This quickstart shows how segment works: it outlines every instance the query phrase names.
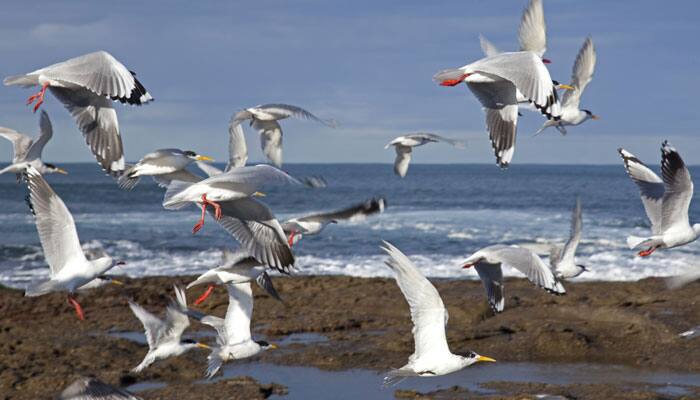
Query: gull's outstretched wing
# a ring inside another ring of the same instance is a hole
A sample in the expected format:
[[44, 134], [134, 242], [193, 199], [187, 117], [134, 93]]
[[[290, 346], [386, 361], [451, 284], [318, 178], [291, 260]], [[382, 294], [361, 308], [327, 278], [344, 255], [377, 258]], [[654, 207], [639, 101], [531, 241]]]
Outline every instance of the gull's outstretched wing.
[[[564, 246], [561, 255], [561, 261], [574, 263], [575, 253], [581, 239], [582, 217], [582, 210], [580, 201], [577, 197], [575, 206], [572, 212], [570, 233], [570, 237]], [[552, 264], [551, 258], [549, 263]]]
[[394, 164], [394, 170], [395, 174], [403, 178], [406, 174], [411, 160], [412, 152], [412, 147], [408, 146], [404, 146], [397, 144], [393, 147], [395, 147], [396, 156]]
[[524, 11], [522, 16], [518, 34], [521, 51], [530, 51], [536, 54], [542, 59], [546, 51], [546, 24], [545, 24], [542, 0], [531, 0], [528, 6]]
[[688, 170], [677, 150], [664, 141], [661, 148], [662, 154], [662, 160], [661, 165], [663, 182], [665, 188], [661, 208], [661, 231], [664, 232], [675, 228], [682, 229], [686, 229], [690, 228], [688, 216], [688, 211], [693, 194], [693, 183]]
[[572, 72], [572, 81], [571, 85], [575, 87], [575, 90], [566, 90], [562, 98], [562, 107], [572, 108], [578, 110], [581, 96], [587, 85], [592, 79], [595, 70], [596, 58], [596, 52], [591, 38], [589, 37], [585, 41], [578, 54], [575, 61]]
[[233, 168], [244, 167], [248, 158], [247, 146], [244, 133], [240, 123], [233, 118], [229, 125], [229, 161], [226, 170]]
[[484, 262], [480, 262], [475, 265], [475, 268], [486, 290], [489, 303], [494, 313], [499, 313], [503, 311], [505, 298], [504, 294], [503, 277], [501, 266], [500, 264], [491, 264]]
[[38, 139], [34, 142], [31, 145], [27, 151], [25, 158], [25, 160], [30, 161], [36, 159], [40, 159], [42, 154], [43, 149], [48, 141], [52, 138], [53, 132], [52, 125], [48, 116], [45, 110], [41, 110], [40, 119], [40, 135]]
[[319, 122], [327, 126], [335, 128], [337, 126], [337, 122], [331, 119], [327, 120], [321, 119], [303, 108], [286, 104], [268, 104], [255, 107], [267, 113], [273, 115], [278, 119], [290, 117], [315, 121]]
[[27, 152], [33, 143], [33, 139], [27, 135], [18, 132], [10, 128], [0, 127], [0, 136], [8, 140], [12, 143], [13, 147], [13, 163], [19, 162], [25, 159]]
[[631, 153], [619, 147], [618, 152], [623, 160], [625, 169], [628, 175], [639, 188], [641, 199], [648, 217], [651, 223], [652, 232], [656, 234], [659, 233], [662, 225], [662, 199], [664, 198], [665, 188], [662, 179], [644, 164], [644, 163]]
[[445, 326], [447, 322], [447, 312], [437, 290], [419, 271], [407, 257], [397, 248], [385, 240], [381, 248], [390, 256], [390, 260], [384, 262], [394, 271], [396, 281], [409, 306], [412, 320], [414, 324], [413, 331], [415, 346], [415, 351], [412, 358], [418, 358], [426, 356], [437, 358], [450, 353], [445, 334]]
[[483, 53], [488, 57], [494, 56], [501, 53], [501, 51], [490, 41], [480, 34], [479, 36], [481, 49], [482, 49]]
[[107, 384], [95, 378], [88, 378], [84, 377], [78, 379], [60, 393], [57, 400], [140, 400], [141, 398], [136, 396], [129, 392]]
[[279, 168], [282, 166], [282, 148], [283, 136], [281, 127], [277, 121], [266, 121], [254, 120], [252, 127], [258, 131], [260, 139], [261, 148], [264, 154], [272, 164]]
[[87, 262], [79, 241], [74, 219], [62, 200], [53, 190], [38, 171], [30, 165], [25, 173], [29, 193], [27, 199], [35, 218], [36, 227], [46, 260], [53, 276], [68, 264], [74, 263], [78, 264]]
[[549, 292], [557, 294], [565, 294], [566, 292], [563, 286], [554, 275], [550, 268], [533, 252], [527, 249], [513, 246], [494, 246], [492, 249], [488, 250], [494, 259], [503, 264], [514, 268], [525, 274], [528, 279], [533, 283]]
[[224, 321], [225, 333], [224, 343], [231, 345], [252, 339], [251, 338], [250, 324], [253, 310], [253, 301], [252, 290], [250, 282], [235, 284], [228, 283], [226, 286], [229, 296], [229, 303]]
[[356, 204], [336, 211], [324, 213], [319, 213], [313, 214], [299, 218], [298, 221], [316, 221], [320, 222], [346, 220], [354, 221], [361, 220], [372, 214], [384, 212], [385, 206], [385, 200], [382, 196], [378, 198], [371, 198], [362, 203]]

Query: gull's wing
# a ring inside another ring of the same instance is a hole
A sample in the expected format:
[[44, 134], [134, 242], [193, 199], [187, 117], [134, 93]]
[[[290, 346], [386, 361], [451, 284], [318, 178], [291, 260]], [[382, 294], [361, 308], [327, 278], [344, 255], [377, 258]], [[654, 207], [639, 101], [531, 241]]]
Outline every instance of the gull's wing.
[[631, 153], [619, 147], [618, 152], [623, 160], [625, 169], [628, 175], [639, 188], [641, 199], [648, 217], [651, 223], [652, 232], [656, 234], [660, 232], [659, 230], [662, 224], [662, 200], [664, 197], [665, 188], [662, 179], [644, 164], [644, 163]]
[[97, 51], [46, 67], [39, 70], [42, 75], [50, 79], [83, 87], [96, 95], [129, 104], [136, 105], [145, 104], [153, 99], [140, 82], [135, 78], [135, 74], [130, 71], [110, 54], [104, 51]]
[[223, 217], [217, 222], [247, 249], [252, 257], [269, 266], [285, 273], [289, 273], [289, 267], [294, 264], [294, 256], [287, 242], [283, 229], [270, 210], [266, 205], [251, 198], [245, 198], [239, 200], [219, 203], [222, 209]]
[[499, 166], [506, 169], [513, 157], [517, 130], [518, 112], [516, 89], [512, 82], [503, 80], [492, 83], [467, 83], [467, 85], [481, 103], [486, 113], [486, 123], [489, 133], [489, 137]]
[[594, 73], [596, 61], [596, 52], [591, 38], [589, 36], [585, 41], [578, 54], [575, 61], [572, 72], [572, 81], [571, 85], [575, 87], [575, 90], [566, 90], [562, 99], [562, 106], [577, 109], [579, 108], [580, 99], [587, 85], [592, 79]]
[[396, 143], [395, 148], [396, 156], [394, 164], [394, 170], [395, 174], [403, 178], [406, 174], [411, 160], [412, 151], [412, 147], [408, 146], [404, 146]]
[[676, 149], [670, 146], [667, 141], [663, 141], [661, 150], [662, 152], [662, 160], [661, 164], [662, 174], [665, 189], [662, 201], [661, 210], [661, 231], [664, 232], [673, 228], [688, 229], [689, 225], [688, 211], [693, 194], [693, 184], [688, 169]]
[[229, 296], [229, 303], [224, 321], [225, 333], [225, 343], [230, 345], [250, 340], [251, 336], [250, 326], [253, 309], [253, 303], [252, 290], [250, 282], [234, 284], [229, 283], [226, 286]]
[[31, 145], [27, 151], [25, 159], [29, 161], [36, 159], [40, 159], [42, 154], [43, 149], [48, 141], [52, 138], [53, 132], [52, 125], [46, 111], [42, 109], [40, 116], [40, 135], [38, 139], [34, 142]]
[[432, 133], [417, 133], [413, 134], [407, 135], [407, 137], [419, 137], [426, 138], [432, 141], [440, 141], [448, 143], [456, 147], [460, 148], [464, 148], [466, 144], [464, 141], [445, 137], [443, 136]]
[[266, 121], [254, 120], [252, 127], [258, 131], [260, 139], [261, 148], [264, 154], [270, 161], [274, 165], [278, 168], [280, 168], [282, 164], [282, 146], [283, 136], [281, 127], [277, 121]]
[[495, 314], [503, 311], [505, 298], [504, 294], [503, 277], [501, 266], [500, 264], [491, 264], [484, 262], [480, 262], [475, 265], [475, 268], [486, 290], [489, 303]]
[[447, 312], [437, 290], [419, 271], [411, 261], [397, 248], [385, 240], [381, 248], [390, 256], [390, 260], [384, 262], [394, 271], [396, 281], [409, 306], [412, 320], [414, 325], [412, 332], [414, 337], [415, 351], [412, 358], [419, 358], [425, 356], [437, 358], [450, 353], [446, 339], [445, 328], [447, 321]]
[[488, 57], [494, 56], [500, 54], [501, 52], [493, 43], [480, 34], [479, 36], [481, 49], [482, 49], [483, 53]]
[[119, 130], [119, 126], [116, 112], [112, 106], [112, 102], [107, 98], [96, 94], [86, 89], [70, 89], [51, 86], [50, 90], [53, 94], [68, 110], [75, 119], [77, 124], [93, 154], [102, 168], [111, 175], [117, 177], [123, 173], [125, 167], [122, 142]]
[[273, 284], [273, 282], [271, 278], [267, 272], [263, 271], [255, 280], [259, 287], [261, 287], [267, 293], [272, 297], [277, 300], [282, 302], [283, 301]]
[[250, 166], [231, 169], [225, 173], [210, 177], [199, 183], [205, 185], [214, 184], [244, 184], [258, 188], [268, 184], [301, 184], [299, 181], [277, 168], [268, 165], [260, 164], [261, 165]]
[[230, 122], [230, 125], [240, 125], [243, 121], [248, 120], [253, 118], [253, 114], [250, 111], [246, 110], [241, 110], [234, 115]]
[[[173, 181], [187, 182], [191, 183], [195, 183], [199, 182], [203, 180], [203, 178], [185, 169], [183, 169], [171, 173], [160, 175], [156, 175], [152, 176], [153, 180], [161, 187], [167, 188]], [[124, 177], [122, 176], [120, 180]]]
[[36, 227], [46, 260], [49, 265], [52, 277], [67, 265], [73, 263], [83, 263], [87, 262], [81, 247], [73, 217], [62, 200], [53, 190], [35, 168], [30, 166], [26, 171], [25, 175], [29, 192], [27, 199], [35, 218]]
[[299, 119], [313, 120], [321, 123], [327, 126], [335, 128], [337, 126], [337, 122], [331, 119], [329, 120], [323, 120], [303, 108], [286, 104], [267, 104], [256, 107], [258, 109], [275, 116], [278, 119], [293, 117]]
[[244, 167], [248, 158], [247, 146], [244, 133], [240, 123], [233, 118], [230, 122], [229, 127], [229, 161], [226, 169], [228, 170], [232, 168]]
[[195, 163], [200, 170], [201, 170], [209, 177], [213, 176], [218, 175], [224, 172], [218, 168], [208, 163], [201, 161], [195, 161]]
[[563, 286], [557, 279], [549, 267], [533, 252], [527, 249], [511, 246], [499, 246], [491, 249], [484, 249], [492, 255], [493, 259], [503, 264], [514, 268], [525, 274], [528, 279], [536, 285], [550, 292], [558, 294], [564, 294], [566, 292]]
[[149, 349], [153, 349], [158, 346], [161, 333], [165, 328], [165, 322], [154, 315], [132, 300], [129, 300], [129, 305], [134, 315], [139, 319], [143, 326]]
[[[581, 239], [582, 217], [582, 210], [580, 201], [577, 197], [575, 207], [573, 208], [571, 220], [570, 236], [563, 248], [560, 255], [562, 261], [569, 261], [573, 264], [576, 250]], [[555, 264], [553, 263], [550, 256], [550, 264]]]
[[9, 128], [0, 127], [0, 136], [8, 140], [12, 143], [13, 147], [13, 163], [19, 162], [25, 159], [27, 152], [33, 143], [33, 139], [27, 135], [18, 132]]
[[522, 16], [518, 34], [521, 51], [530, 51], [542, 58], [546, 51], [546, 24], [545, 24], [542, 0], [531, 0], [528, 6], [524, 11]]
[[125, 390], [120, 389], [105, 383], [95, 378], [88, 378], [82, 377], [73, 382], [72, 384], [62, 391], [57, 400], [140, 400], [141, 398], [136, 396]]
[[184, 331], [189, 325], [189, 319], [186, 312], [187, 308], [185, 292], [183, 288], [176, 286], [173, 287], [176, 296], [175, 300], [171, 301], [166, 310], [165, 328], [161, 334], [161, 341], [170, 341], [179, 342]]
[[328, 221], [347, 220], [354, 221], [361, 220], [372, 214], [383, 212], [385, 207], [385, 199], [381, 197], [379, 198], [371, 198], [362, 203], [355, 204], [351, 206], [336, 211], [325, 213], [318, 213], [302, 217], [297, 220], [301, 221], [316, 221], [323, 222]]

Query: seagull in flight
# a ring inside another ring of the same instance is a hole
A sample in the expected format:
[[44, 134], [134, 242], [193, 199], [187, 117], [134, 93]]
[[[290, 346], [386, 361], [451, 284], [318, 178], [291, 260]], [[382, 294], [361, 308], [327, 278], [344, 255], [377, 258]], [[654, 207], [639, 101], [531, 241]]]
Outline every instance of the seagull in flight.
[[397, 137], [385, 146], [385, 150], [394, 145], [396, 156], [394, 166], [394, 173], [402, 178], [406, 175], [412, 155], [412, 151], [413, 147], [421, 146], [427, 143], [436, 142], [446, 142], [458, 148], [464, 148], [466, 142], [445, 137], [431, 133], [414, 133]]
[[185, 169], [193, 162], [204, 161], [213, 161], [213, 158], [195, 153], [194, 151], [171, 148], [168, 149], [160, 149], [147, 154], [134, 165], [127, 168], [124, 174], [118, 180], [120, 188], [131, 190], [138, 182], [141, 176], [152, 176], [155, 181], [162, 187], [167, 187], [172, 180], [176, 180], [188, 182], [197, 182], [203, 179]]
[[467, 258], [462, 264], [462, 268], [476, 267], [475, 268], [486, 290], [489, 303], [495, 314], [503, 311], [505, 303], [505, 297], [502, 268], [502, 264], [512, 267], [522, 272], [534, 284], [552, 294], [561, 295], [566, 293], [565, 289], [549, 267], [545, 264], [539, 256], [532, 251], [523, 247], [502, 245], [492, 245], [479, 250]]
[[41, 90], [27, 99], [27, 106], [35, 102], [34, 112], [42, 105], [47, 88], [63, 104], [74, 118], [87, 143], [103, 170], [115, 177], [121, 176], [125, 168], [123, 149], [116, 112], [112, 105], [113, 100], [132, 105], [143, 105], [154, 99], [136, 78], [135, 73], [129, 70], [110, 54], [104, 51], [97, 51], [48, 66], [29, 73], [7, 77], [4, 81], [5, 86], [18, 85], [24, 87], [40, 86]]
[[395, 279], [409, 306], [411, 316], [414, 326], [412, 331], [415, 344], [415, 351], [409, 358], [407, 364], [400, 368], [389, 371], [384, 379], [384, 385], [394, 385], [406, 378], [419, 376], [423, 377], [444, 375], [458, 371], [477, 362], [496, 362], [492, 358], [479, 355], [471, 351], [464, 354], [453, 354], [448, 347], [445, 331], [448, 319], [448, 313], [435, 287], [424, 277], [413, 263], [397, 248], [384, 240], [382, 248], [391, 258], [384, 263], [395, 273]]
[[573, 67], [572, 76], [572, 89], [565, 92], [562, 99], [561, 118], [558, 120], [548, 120], [544, 124], [535, 134], [539, 134], [550, 126], [555, 126], [563, 136], [567, 133], [565, 126], [574, 126], [579, 125], [590, 119], [595, 120], [600, 118], [587, 109], [579, 109], [581, 97], [586, 87], [592, 79], [594, 73], [596, 61], [596, 54], [592, 39], [590, 37], [586, 39], [577, 56]]
[[662, 178], [658, 176], [640, 160], [627, 150], [620, 148], [618, 151], [623, 160], [626, 172], [640, 190], [640, 194], [647, 216], [651, 223], [651, 236], [645, 237], [629, 236], [626, 241], [630, 249], [643, 248], [637, 255], [644, 257], [651, 255], [657, 248], [666, 249], [681, 246], [695, 241], [700, 234], [700, 224], [690, 225], [688, 212], [693, 193], [693, 183], [689, 172], [679, 153], [665, 140], [661, 146], [662, 159], [661, 164]]
[[42, 110], [39, 118], [40, 135], [36, 141], [27, 135], [18, 132], [9, 128], [0, 127], [0, 136], [10, 141], [13, 145], [13, 157], [12, 164], [0, 170], [0, 174], [7, 173], [15, 173], [19, 181], [27, 166], [31, 165], [43, 175], [54, 173], [67, 174], [66, 171], [52, 164], [43, 162], [41, 158], [43, 149], [53, 135], [52, 125], [46, 112]]
[[105, 256], [92, 260], [88, 260], [80, 244], [74, 220], [70, 212], [61, 199], [53, 190], [38, 171], [31, 164], [26, 171], [25, 176], [29, 193], [27, 199], [30, 208], [35, 217], [35, 223], [45, 257], [50, 269], [50, 279], [46, 281], [35, 283], [26, 288], [25, 296], [34, 297], [57, 291], [68, 291], [68, 303], [73, 306], [79, 319], [84, 320], [84, 312], [73, 294], [85, 285], [102, 276], [113, 267], [124, 263]]
[[315, 121], [332, 128], [337, 127], [337, 123], [333, 120], [324, 120], [319, 118], [305, 109], [296, 106], [285, 104], [266, 104], [244, 109], [234, 115], [231, 121], [229, 131], [231, 132], [230, 143], [231, 148], [241, 149], [245, 148], [245, 137], [232, 129], [247, 120], [250, 120], [250, 126], [260, 134], [261, 147], [264, 154], [272, 164], [281, 169], [282, 164], [282, 129], [278, 121], [287, 118], [292, 117], [297, 119]]
[[182, 288], [174, 286], [176, 298], [167, 308], [165, 319], [160, 319], [130, 299], [129, 305], [133, 313], [143, 324], [149, 349], [147, 354], [139, 365], [132, 369], [133, 373], [138, 373], [157, 361], [181, 355], [190, 350], [197, 348], [210, 349], [208, 345], [189, 339], [182, 339], [183, 332], [189, 325], [185, 293]]
[[[547, 50], [546, 43], [546, 27], [542, 0], [531, 0], [522, 15], [518, 33], [518, 37], [520, 44], [520, 51], [529, 51], [534, 53], [542, 59], [543, 63], [548, 64], [552, 61], [543, 57]], [[493, 56], [502, 53], [496, 46], [482, 35], [480, 35], [480, 42], [482, 50], [486, 56]]]

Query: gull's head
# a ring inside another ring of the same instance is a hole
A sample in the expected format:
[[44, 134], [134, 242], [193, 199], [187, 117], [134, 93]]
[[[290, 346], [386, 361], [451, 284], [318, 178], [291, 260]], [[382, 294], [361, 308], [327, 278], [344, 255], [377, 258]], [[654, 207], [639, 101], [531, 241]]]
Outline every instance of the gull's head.
[[478, 362], [496, 362], [496, 360], [492, 358], [485, 356], [480, 355], [472, 351], [465, 353], [458, 353], [457, 355], [461, 357], [465, 367], [474, 364]]
[[259, 341], [255, 341], [261, 348], [263, 350], [277, 349], [278, 347], [276, 344], [267, 342], [268, 341], [261, 340]]
[[203, 155], [200, 155], [190, 150], [186, 150], [183, 154], [188, 158], [195, 161], [213, 161], [215, 160], [211, 157]]
[[182, 339], [180, 344], [186, 348], [189, 349], [199, 348], [204, 349], [211, 349], [211, 347], [203, 343], [190, 339]]
[[44, 163], [47, 173], [57, 173], [65, 175], [69, 174], [68, 173], [67, 171], [61, 168], [60, 168], [53, 164], [48, 163]]
[[597, 120], [601, 117], [598, 116], [593, 114], [590, 110], [584, 109], [585, 110], [581, 110], [586, 114], [586, 119], [590, 119]]

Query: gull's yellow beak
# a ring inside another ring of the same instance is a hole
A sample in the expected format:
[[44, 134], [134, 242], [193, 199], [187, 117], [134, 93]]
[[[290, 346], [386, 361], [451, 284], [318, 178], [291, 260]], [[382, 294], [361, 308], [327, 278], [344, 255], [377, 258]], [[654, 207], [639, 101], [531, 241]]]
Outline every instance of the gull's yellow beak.
[[255, 192], [254, 191], [253, 196], [261, 197], [265, 197], [266, 195], [265, 193], [259, 192]]
[[198, 155], [197, 157], [196, 155], [196, 160], [199, 161], [213, 161], [215, 160], [211, 157], [202, 155]]
[[207, 345], [203, 343], [199, 343], [199, 342], [195, 345], [199, 348], [206, 349], [211, 349], [210, 346]]
[[65, 175], [68, 175], [68, 172], [65, 170], [61, 168], [56, 168], [55, 172]]
[[277, 349], [279, 348], [278, 345], [277, 345], [273, 343], [271, 343], [270, 346], [271, 349]]
[[113, 278], [110, 282], [115, 285], [119, 286], [123, 286], [125, 285], [124, 282], [114, 279]]
[[597, 115], [591, 115], [591, 119], [595, 120], [599, 120], [601, 118]]
[[570, 85], [564, 84], [559, 84], [558, 87], [558, 89], [575, 90], [575, 87]]
[[478, 356], [477, 361], [478, 362], [496, 362], [496, 360], [492, 358], [484, 356]]

